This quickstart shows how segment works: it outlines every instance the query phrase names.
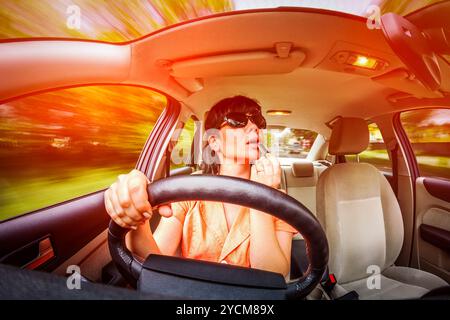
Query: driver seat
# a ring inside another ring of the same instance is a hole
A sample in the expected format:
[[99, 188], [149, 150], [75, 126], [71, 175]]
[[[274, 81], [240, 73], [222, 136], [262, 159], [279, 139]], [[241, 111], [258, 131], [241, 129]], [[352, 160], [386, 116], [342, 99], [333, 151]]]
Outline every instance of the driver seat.
[[[332, 293], [334, 297], [342, 296], [352, 291], [356, 291], [361, 299], [400, 299], [419, 298], [431, 290], [448, 285], [445, 281], [430, 273], [421, 270], [393, 265], [399, 254], [403, 244], [404, 231], [401, 211], [394, 193], [385, 177], [372, 165], [365, 163], [340, 163], [327, 168], [319, 178], [317, 186], [317, 216], [327, 235], [330, 250], [329, 263], [329, 272], [334, 274], [338, 283]], [[329, 145], [329, 153], [338, 156], [358, 154], [367, 148], [369, 141], [368, 124], [361, 118], [341, 118], [334, 123]]]

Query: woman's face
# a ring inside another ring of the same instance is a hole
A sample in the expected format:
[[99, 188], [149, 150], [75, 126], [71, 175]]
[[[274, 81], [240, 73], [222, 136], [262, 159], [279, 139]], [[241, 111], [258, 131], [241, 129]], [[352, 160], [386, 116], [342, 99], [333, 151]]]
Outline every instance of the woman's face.
[[218, 155], [222, 164], [249, 164], [253, 161], [259, 159], [259, 150], [258, 145], [261, 140], [261, 131], [249, 118], [247, 125], [241, 128], [235, 128], [227, 124], [220, 128], [220, 139], [214, 139], [213, 145], [210, 140], [211, 147]]

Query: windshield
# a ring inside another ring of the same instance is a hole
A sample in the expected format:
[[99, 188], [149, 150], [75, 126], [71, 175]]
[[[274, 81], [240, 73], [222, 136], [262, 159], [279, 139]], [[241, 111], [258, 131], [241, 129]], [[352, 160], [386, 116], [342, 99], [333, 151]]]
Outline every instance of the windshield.
[[133, 1], [113, 0], [42, 0], [38, 1], [20, 0], [0, 0], [0, 39], [40, 37], [54, 37], [98, 40], [110, 42], [122, 42], [136, 39], [157, 30], [180, 22], [218, 13], [250, 9], [278, 7], [282, 6], [315, 8], [332, 10], [360, 16], [369, 16], [373, 11], [373, 6], [377, 6], [382, 14], [386, 12], [393, 12], [404, 15], [438, 1], [439, 0], [399, 1], [377, 0], [339, 0], [335, 1], [323, 0], [310, 1], [306, 0], [197, 0], [164, 1], [158, 0], [137, 0]]

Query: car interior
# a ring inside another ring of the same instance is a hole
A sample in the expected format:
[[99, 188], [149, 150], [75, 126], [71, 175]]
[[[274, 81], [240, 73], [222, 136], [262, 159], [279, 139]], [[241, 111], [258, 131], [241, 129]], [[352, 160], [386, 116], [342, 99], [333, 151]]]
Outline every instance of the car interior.
[[[357, 299], [449, 299], [450, 292], [450, 176], [426, 175], [419, 165], [414, 148], [402, 124], [408, 112], [439, 110], [448, 118], [450, 111], [450, 1], [442, 1], [402, 16], [392, 13], [381, 15], [379, 28], [368, 28], [366, 18], [329, 10], [287, 7], [234, 11], [190, 20], [161, 29], [133, 41], [118, 43], [53, 38], [0, 40], [0, 72], [9, 76], [0, 78], [0, 106], [20, 99], [57, 90], [96, 85], [134, 86], [154, 91], [166, 97], [167, 103], [148, 136], [135, 166], [153, 182], [147, 189], [153, 205], [193, 199], [229, 202], [259, 209], [286, 221], [300, 231], [293, 238], [290, 275], [286, 278], [273, 272], [174, 257], [151, 255], [143, 261], [133, 255], [125, 246], [126, 230], [111, 222], [103, 204], [104, 189], [0, 221], [0, 299], [305, 299], [310, 300]], [[203, 145], [201, 125], [194, 127], [194, 135], [189, 139], [190, 162], [181, 166], [171, 167], [171, 153], [188, 121], [203, 121], [206, 111], [220, 99], [239, 94], [257, 99], [261, 104], [269, 129], [289, 130], [300, 129], [314, 131], [316, 135], [304, 157], [297, 157], [296, 144], [280, 160], [284, 193], [233, 177], [217, 177], [201, 174], [198, 160]], [[373, 145], [373, 126], [377, 129], [389, 166], [387, 170], [364, 160]], [[80, 267], [83, 290], [67, 290], [68, 268], [74, 265]], [[151, 229], [158, 227], [159, 215], [153, 215]], [[449, 174], [450, 161], [446, 160], [443, 171]]]

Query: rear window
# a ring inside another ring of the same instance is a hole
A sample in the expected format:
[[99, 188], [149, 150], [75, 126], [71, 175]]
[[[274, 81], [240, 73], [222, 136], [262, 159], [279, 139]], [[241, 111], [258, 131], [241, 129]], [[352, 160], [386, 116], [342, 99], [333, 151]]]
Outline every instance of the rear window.
[[315, 132], [310, 130], [294, 128], [285, 128], [283, 129], [268, 129], [266, 135], [266, 144], [272, 153], [282, 158], [306, 158], [318, 134]]

